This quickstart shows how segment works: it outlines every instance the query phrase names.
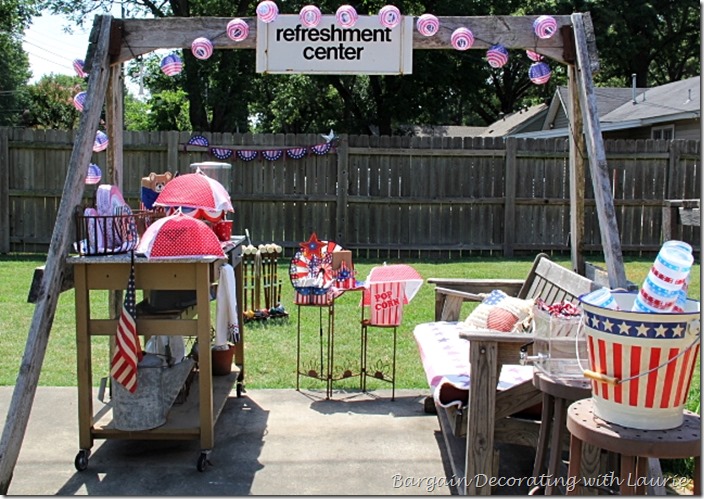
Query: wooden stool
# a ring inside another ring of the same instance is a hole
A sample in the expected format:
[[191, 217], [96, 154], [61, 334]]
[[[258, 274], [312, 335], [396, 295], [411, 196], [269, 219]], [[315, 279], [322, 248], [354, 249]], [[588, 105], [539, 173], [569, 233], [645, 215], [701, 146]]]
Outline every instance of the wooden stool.
[[[593, 414], [594, 399], [590, 398], [574, 402], [568, 409], [567, 427], [571, 434], [569, 466], [568, 470], [569, 480], [579, 480], [582, 444], [587, 443], [620, 455], [620, 476], [618, 482], [621, 495], [644, 495], [647, 487], [648, 458], [676, 459], [694, 457], [695, 466], [694, 475], [694, 495], [701, 495], [700, 471], [701, 435], [699, 415], [684, 410], [684, 422], [680, 427], [667, 430], [644, 430], [629, 428], [605, 421]], [[578, 495], [579, 481], [577, 487], [567, 491], [569, 495]]]
[[[533, 378], [533, 385], [542, 392], [542, 413], [540, 431], [533, 472], [534, 477], [540, 477], [545, 471], [545, 456], [550, 448], [547, 470], [547, 477], [557, 477], [561, 460], [562, 445], [568, 432], [566, 426], [566, 416], [568, 402], [573, 402], [591, 396], [591, 386], [589, 381], [585, 379], [565, 380], [555, 380], [536, 368]], [[544, 495], [552, 495], [556, 480], [549, 480], [545, 486]]]

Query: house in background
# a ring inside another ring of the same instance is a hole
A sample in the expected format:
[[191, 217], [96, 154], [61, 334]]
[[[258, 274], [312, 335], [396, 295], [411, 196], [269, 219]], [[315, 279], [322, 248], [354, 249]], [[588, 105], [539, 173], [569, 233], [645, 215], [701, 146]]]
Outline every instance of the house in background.
[[[597, 102], [597, 110], [604, 139], [686, 139], [699, 140], [701, 131], [700, 75], [689, 79], [672, 82], [661, 86], [649, 88], [617, 88], [595, 87], [594, 92]], [[567, 118], [570, 106], [569, 93], [567, 87], [559, 87], [556, 92], [547, 111], [541, 130], [515, 133], [509, 134], [518, 138], [538, 138], [567, 137], [569, 131]]]

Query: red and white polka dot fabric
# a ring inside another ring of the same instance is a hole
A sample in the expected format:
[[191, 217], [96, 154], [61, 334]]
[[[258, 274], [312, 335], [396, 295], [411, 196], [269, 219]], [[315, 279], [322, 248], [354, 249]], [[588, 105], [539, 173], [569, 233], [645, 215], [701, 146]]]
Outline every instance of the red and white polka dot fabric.
[[179, 213], [161, 219], [152, 224], [143, 234], [136, 251], [150, 258], [202, 256], [212, 256], [225, 257], [220, 242], [214, 232], [206, 223], [191, 217]]

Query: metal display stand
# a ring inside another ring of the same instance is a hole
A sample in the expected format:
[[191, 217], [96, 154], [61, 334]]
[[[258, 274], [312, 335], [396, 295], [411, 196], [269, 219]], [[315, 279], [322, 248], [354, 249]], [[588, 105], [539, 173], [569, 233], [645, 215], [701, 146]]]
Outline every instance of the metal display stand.
[[[197, 469], [203, 472], [214, 444], [214, 426], [233, 386], [237, 384], [236, 391], [238, 398], [242, 393], [244, 381], [244, 339], [241, 301], [242, 291], [241, 246], [246, 238], [234, 235], [223, 247], [228, 258], [207, 257], [187, 257], [151, 259], [135, 257], [135, 282], [137, 290], [195, 290], [197, 304], [182, 311], [165, 314], [137, 314], [137, 333], [144, 336], [159, 335], [196, 336], [199, 345], [209, 345], [200, 349], [197, 379], [186, 402], [171, 408], [163, 425], [154, 429], [138, 431], [124, 431], [116, 428], [112, 417], [111, 402], [96, 413], [93, 407], [93, 390], [91, 352], [92, 337], [115, 335], [118, 319], [91, 319], [91, 291], [124, 289], [130, 272], [130, 255], [126, 254], [92, 257], [69, 257], [67, 263], [74, 267], [76, 322], [79, 434], [79, 451], [75, 460], [76, 469], [81, 471], [87, 468], [94, 439], [181, 440], [200, 439], [201, 452], [197, 462]], [[240, 340], [235, 349], [235, 368], [229, 375], [212, 377], [212, 355], [207, 355], [211, 341], [210, 286], [218, 280], [220, 267], [228, 261], [234, 267], [240, 328]]]
[[[360, 390], [362, 372], [363, 352], [360, 339], [360, 364], [358, 372], [350, 369], [341, 369], [336, 374], [334, 364], [335, 320], [335, 302], [332, 298], [328, 304], [297, 304], [297, 347], [296, 390], [300, 392], [300, 377], [304, 376], [325, 382], [325, 399], [331, 399], [334, 382], [355, 377], [360, 377]], [[320, 316], [320, 328], [319, 332], [320, 350], [319, 359], [312, 360], [305, 366], [301, 356], [301, 314], [303, 308], [315, 308], [319, 310]], [[327, 309], [327, 321], [323, 319], [323, 309]]]

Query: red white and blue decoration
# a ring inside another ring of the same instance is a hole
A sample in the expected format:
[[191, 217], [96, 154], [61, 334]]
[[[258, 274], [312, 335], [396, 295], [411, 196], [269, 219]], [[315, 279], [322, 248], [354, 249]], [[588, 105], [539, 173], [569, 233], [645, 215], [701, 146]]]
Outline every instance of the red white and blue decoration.
[[386, 5], [380, 9], [378, 15], [379, 21], [382, 27], [392, 29], [399, 25], [401, 21], [401, 14], [399, 10], [396, 6], [392, 5]]
[[84, 78], [89, 75], [84, 71], [84, 61], [81, 59], [75, 59], [72, 64], [74, 69], [76, 73], [80, 78]]
[[535, 62], [539, 62], [543, 60], [543, 56], [540, 54], [536, 52], [530, 50], [526, 50], [526, 54], [530, 60], [531, 60]]
[[354, 26], [358, 20], [358, 16], [357, 12], [353, 6], [349, 5], [342, 5], [337, 9], [336, 14], [336, 18], [337, 22], [341, 27], [346, 28], [350, 28]]
[[85, 178], [85, 184], [90, 185], [94, 185], [99, 183], [102, 177], [102, 173], [100, 167], [94, 163], [90, 163], [88, 169], [87, 174]]
[[183, 65], [180, 57], [177, 54], [173, 53], [166, 56], [161, 60], [160, 64], [160, 68], [163, 73], [168, 76], [174, 76], [179, 74], [182, 70]]
[[426, 13], [420, 16], [416, 22], [416, 26], [419, 33], [424, 36], [429, 37], [434, 35], [438, 32], [440, 25], [439, 21], [437, 17], [431, 14]]
[[454, 49], [462, 51], [470, 49], [474, 43], [474, 38], [473, 33], [469, 29], [464, 27], [460, 27], [453, 32], [451, 36], [451, 43]]
[[212, 42], [208, 39], [204, 37], [198, 37], [193, 41], [191, 46], [191, 50], [194, 56], [198, 59], [203, 60], [207, 60], [212, 56], [213, 52], [213, 46]]
[[317, 27], [321, 20], [322, 16], [320, 9], [314, 5], [307, 5], [302, 7], [299, 13], [299, 19], [302, 25], [306, 27], [311, 28]]
[[83, 91], [75, 95], [73, 99], [73, 104], [76, 109], [80, 112], [82, 112], [84, 108], [87, 92]]
[[240, 18], [235, 18], [228, 22], [227, 27], [227, 36], [232, 40], [238, 42], [245, 40], [249, 35], [249, 27], [246, 21]]
[[552, 37], [557, 30], [557, 22], [552, 16], [542, 15], [535, 20], [533, 25], [536, 36], [542, 39], [547, 39]]
[[193, 145], [203, 147], [207, 147], [209, 146], [209, 142], [207, 138], [201, 135], [196, 135], [192, 137], [188, 141], [187, 145]]
[[313, 154], [314, 155], [322, 156], [334, 151], [338, 138], [331, 129], [330, 134], [321, 134], [322, 137], [326, 139], [325, 143], [317, 144], [310, 146], [299, 146], [287, 148], [275, 148], [264, 150], [258, 150], [248, 149], [246, 145], [242, 148], [227, 146], [210, 146], [208, 139], [201, 135], [193, 135], [186, 144], [181, 144], [185, 153], [191, 150], [202, 150], [204, 149], [218, 159], [224, 160], [233, 156], [233, 154], [242, 161], [249, 162], [259, 158], [269, 161], [276, 161], [286, 157], [297, 160]]
[[256, 12], [258, 19], [265, 23], [270, 23], [276, 20], [277, 16], [278, 18], [279, 11], [278, 7], [276, 3], [270, 0], [264, 0], [258, 4], [256, 8]]
[[289, 269], [289, 276], [293, 287], [296, 292], [295, 304], [328, 305], [342, 290], [335, 289], [336, 277], [332, 267], [333, 253], [344, 249], [338, 244], [331, 241], [319, 240], [316, 233], [312, 233], [308, 241], [300, 243], [300, 250], [296, 253], [291, 261]]
[[94, 152], [99, 152], [103, 151], [107, 148], [109, 140], [107, 135], [99, 129], [96, 133], [96, 137], [94, 142], [93, 149]]
[[529, 77], [531, 81], [535, 84], [539, 85], [546, 84], [550, 80], [551, 76], [551, 70], [548, 64], [544, 62], [535, 62], [530, 66], [529, 71]]
[[508, 51], [503, 45], [498, 44], [492, 46], [487, 50], [486, 57], [489, 64], [491, 66], [494, 68], [500, 68], [504, 66], [508, 61], [509, 56]]

